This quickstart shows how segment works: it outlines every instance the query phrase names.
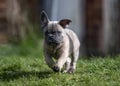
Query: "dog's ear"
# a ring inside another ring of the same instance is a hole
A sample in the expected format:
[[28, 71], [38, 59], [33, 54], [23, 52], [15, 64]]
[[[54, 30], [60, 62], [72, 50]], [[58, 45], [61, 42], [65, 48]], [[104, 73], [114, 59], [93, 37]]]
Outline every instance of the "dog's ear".
[[41, 26], [42, 28], [48, 25], [49, 21], [48, 17], [45, 11], [42, 11], [40, 16]]
[[60, 20], [59, 23], [63, 28], [64, 28], [72, 22], [71, 20], [67, 19], [62, 19], [64, 20]]

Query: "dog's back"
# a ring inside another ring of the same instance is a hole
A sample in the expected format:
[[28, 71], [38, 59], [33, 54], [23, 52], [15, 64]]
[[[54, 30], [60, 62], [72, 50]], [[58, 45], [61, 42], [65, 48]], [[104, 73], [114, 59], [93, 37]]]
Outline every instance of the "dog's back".
[[79, 40], [77, 36], [73, 31], [69, 29], [65, 29], [65, 31], [70, 41], [71, 49], [74, 51], [78, 50], [80, 46], [80, 44]]

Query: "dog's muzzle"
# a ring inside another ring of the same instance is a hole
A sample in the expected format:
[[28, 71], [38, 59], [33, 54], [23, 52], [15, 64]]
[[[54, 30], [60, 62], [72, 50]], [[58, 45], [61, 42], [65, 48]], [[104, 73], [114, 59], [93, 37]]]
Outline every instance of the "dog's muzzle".
[[51, 36], [49, 36], [48, 41], [49, 44], [59, 44], [60, 43], [59, 40], [56, 40], [55, 37]]

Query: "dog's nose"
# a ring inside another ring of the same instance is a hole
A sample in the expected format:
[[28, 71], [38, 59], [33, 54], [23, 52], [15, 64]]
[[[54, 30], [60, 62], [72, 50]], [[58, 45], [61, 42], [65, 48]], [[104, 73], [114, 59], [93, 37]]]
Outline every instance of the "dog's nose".
[[53, 35], [49, 35], [49, 41], [50, 43], [54, 41], [54, 39]]
[[47, 35], [52, 36], [54, 35], [50, 33]]
[[55, 37], [51, 34], [49, 34], [49, 38], [52, 39]]

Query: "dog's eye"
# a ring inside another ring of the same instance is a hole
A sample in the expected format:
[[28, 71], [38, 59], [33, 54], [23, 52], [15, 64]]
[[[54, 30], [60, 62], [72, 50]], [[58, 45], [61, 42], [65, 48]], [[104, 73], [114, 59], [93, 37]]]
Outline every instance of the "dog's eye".
[[57, 34], [60, 35], [61, 33], [61, 31], [57, 31]]
[[60, 34], [61, 32], [62, 31], [58, 31], [56, 32]]
[[47, 30], [45, 33], [46, 35], [50, 33], [48, 32]]
[[57, 32], [54, 31], [52, 32], [51, 33], [51, 34], [55, 34]]

